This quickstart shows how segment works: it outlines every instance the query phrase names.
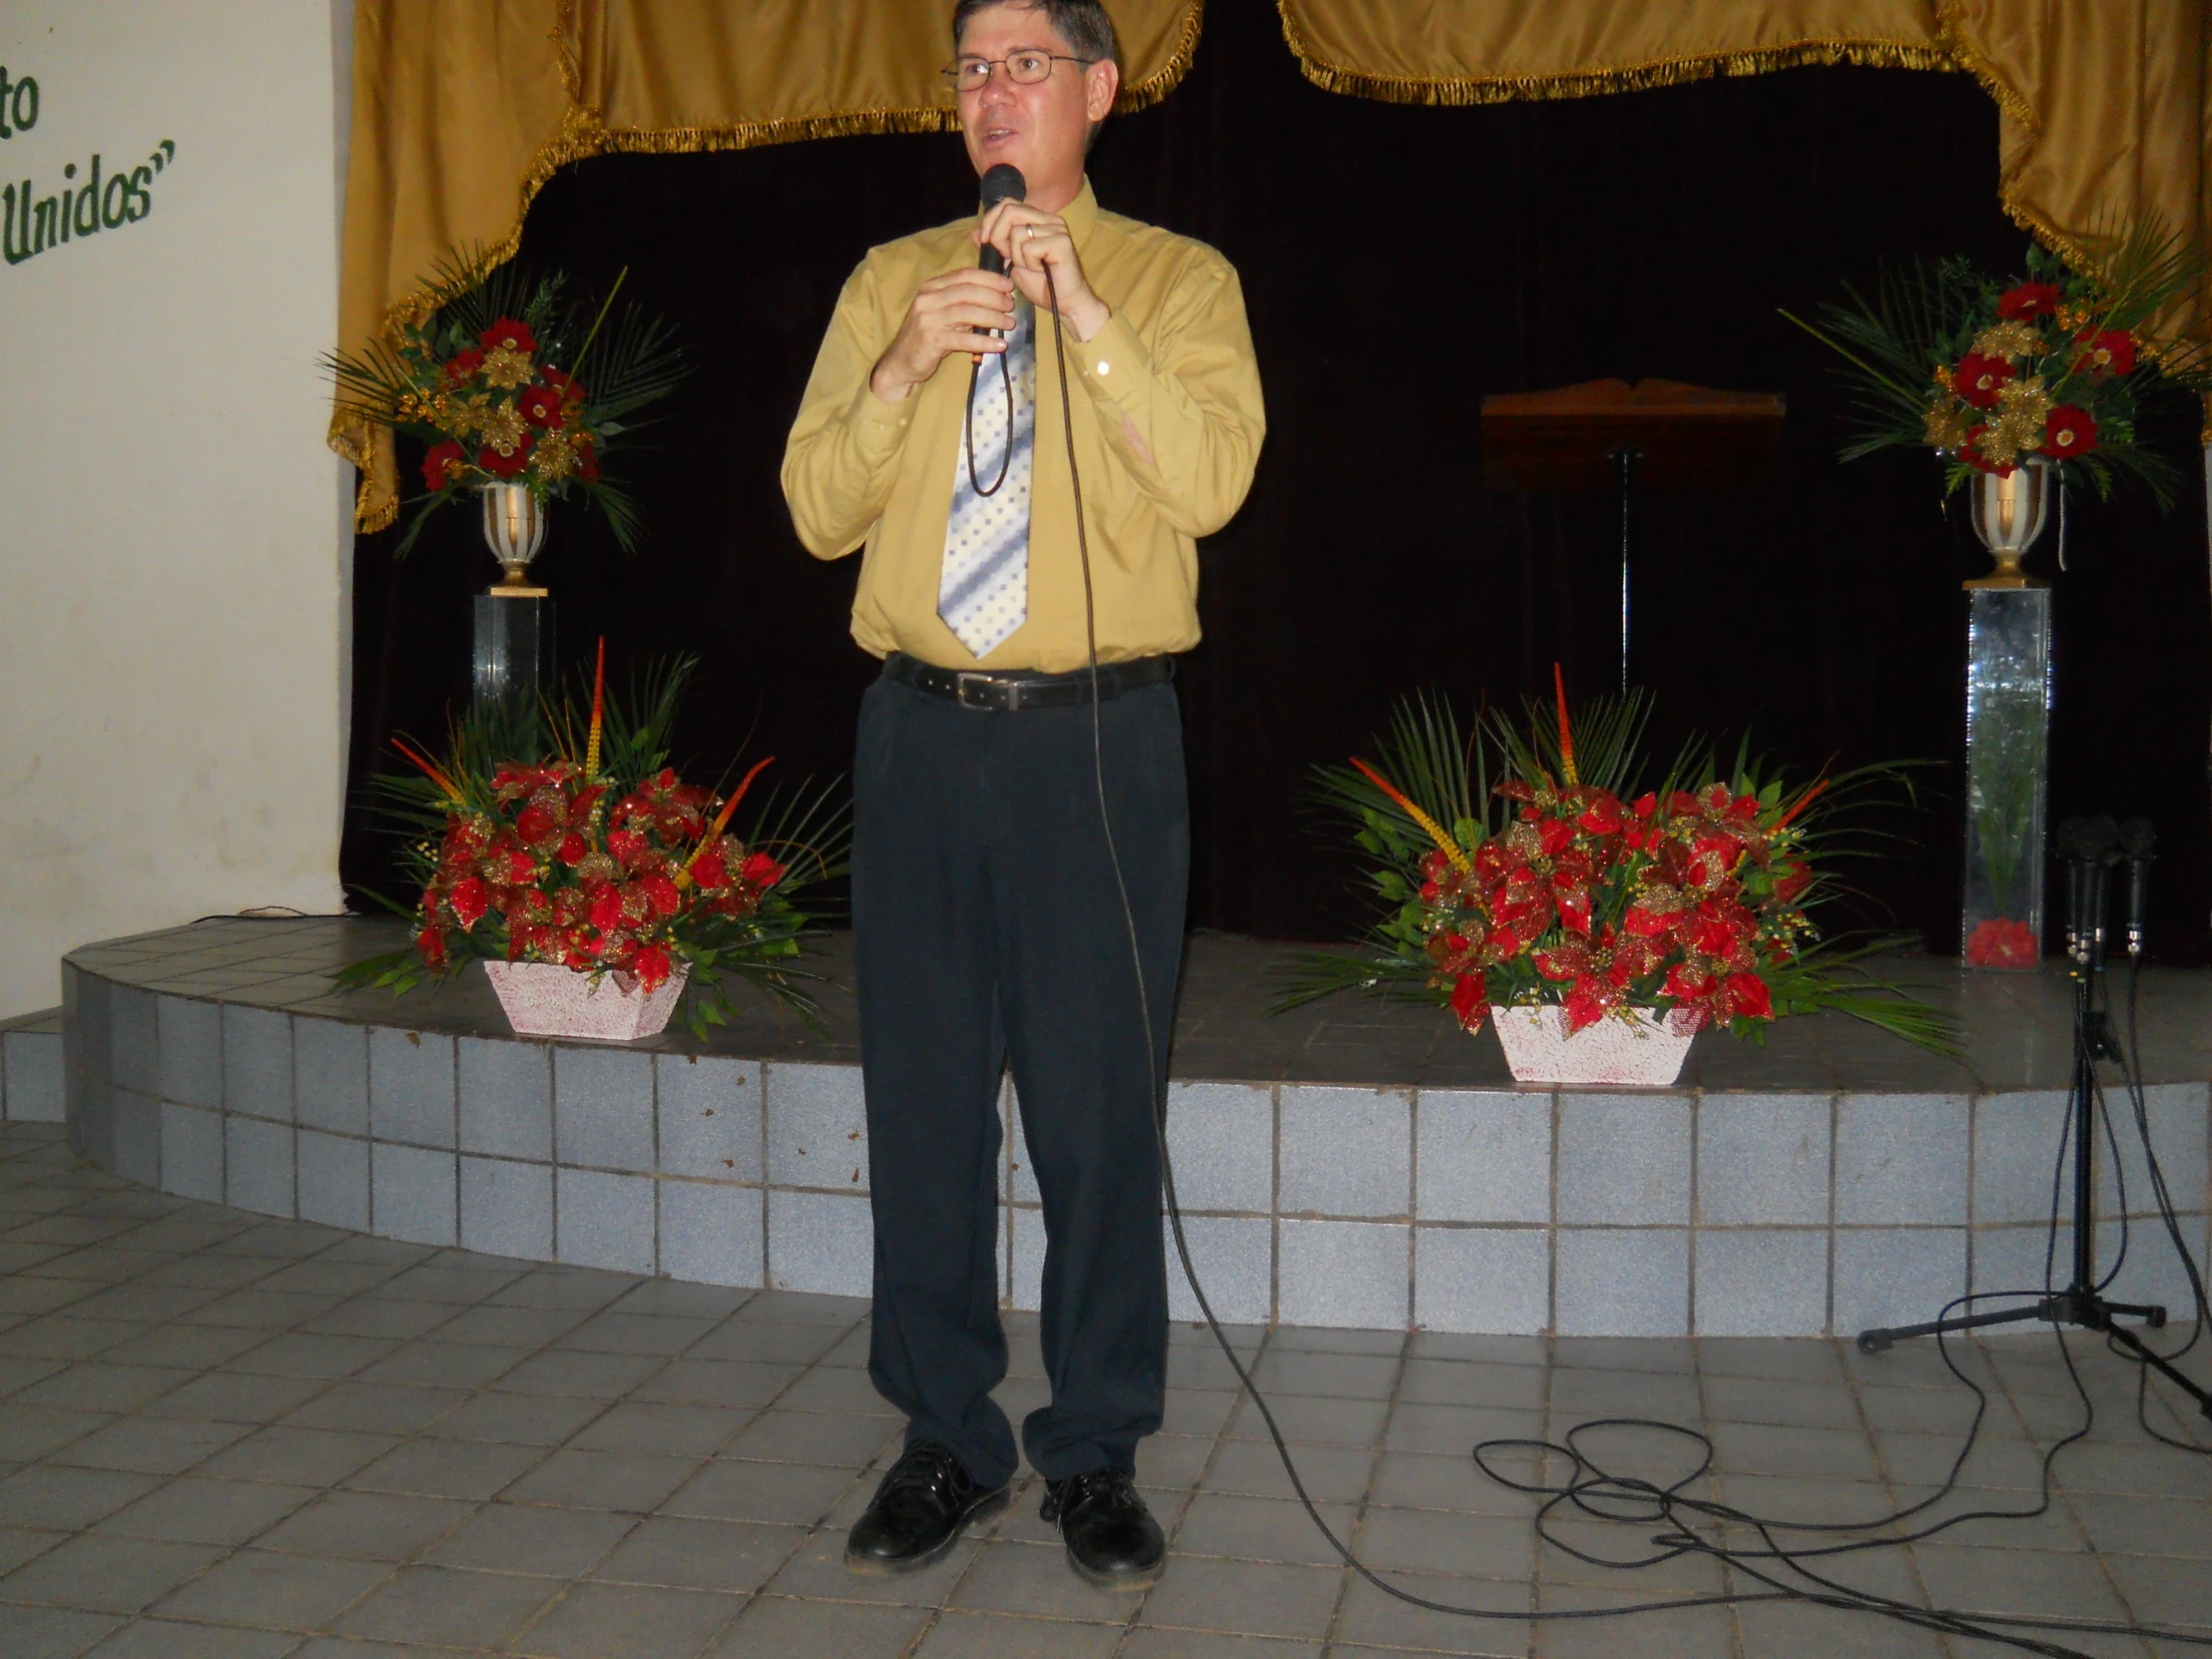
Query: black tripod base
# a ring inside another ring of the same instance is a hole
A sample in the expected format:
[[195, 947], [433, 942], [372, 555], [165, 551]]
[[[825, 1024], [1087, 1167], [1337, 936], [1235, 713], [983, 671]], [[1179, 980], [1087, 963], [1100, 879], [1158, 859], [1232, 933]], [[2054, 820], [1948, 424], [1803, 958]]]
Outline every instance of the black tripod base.
[[2104, 1333], [2195, 1400], [2201, 1414], [2212, 1420], [2212, 1395], [2147, 1347], [2119, 1319], [2135, 1320], [2152, 1329], [2164, 1328], [2168, 1312], [2161, 1306], [2111, 1303], [2091, 1291], [2074, 1288], [2041, 1299], [2028, 1306], [2005, 1311], [1968, 1315], [1904, 1327], [1871, 1329], [1861, 1332], [1856, 1343], [1862, 1353], [1873, 1355], [1888, 1352], [1898, 1341], [2016, 1324], [2059, 1324]]

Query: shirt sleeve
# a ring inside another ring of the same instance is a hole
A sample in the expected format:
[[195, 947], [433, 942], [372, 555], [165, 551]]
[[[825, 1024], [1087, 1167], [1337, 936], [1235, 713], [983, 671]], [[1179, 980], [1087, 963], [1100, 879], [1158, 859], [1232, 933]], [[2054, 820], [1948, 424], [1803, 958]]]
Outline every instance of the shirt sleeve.
[[868, 378], [885, 345], [876, 272], [865, 260], [844, 284], [787, 442], [781, 480], [797, 534], [809, 552], [824, 560], [846, 556], [861, 545], [889, 497], [919, 392], [896, 404], [881, 402], [869, 389]]
[[1239, 281], [1232, 266], [1209, 250], [1200, 250], [1175, 287], [1149, 344], [1118, 310], [1089, 341], [1067, 341], [1077, 380], [1093, 397], [1102, 436], [1167, 522], [1193, 537], [1211, 535], [1233, 518], [1250, 488], [1266, 428], [1260, 380]]

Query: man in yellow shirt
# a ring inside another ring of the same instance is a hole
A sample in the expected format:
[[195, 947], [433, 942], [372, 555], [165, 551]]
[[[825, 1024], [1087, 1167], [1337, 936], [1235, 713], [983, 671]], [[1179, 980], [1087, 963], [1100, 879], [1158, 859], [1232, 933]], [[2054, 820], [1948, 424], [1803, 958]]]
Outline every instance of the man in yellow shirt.
[[[1186, 901], [1189, 820], [1171, 657], [1198, 642], [1196, 539], [1225, 525], [1248, 491], [1265, 429], [1260, 386], [1236, 272], [1211, 248], [1100, 210], [1083, 159], [1120, 86], [1113, 28], [1098, 0], [956, 0], [950, 77], [973, 167], [1018, 167], [1027, 197], [872, 250], [845, 284], [789, 440], [782, 479], [801, 541], [825, 560], [862, 551], [851, 633], [886, 666], [863, 700], [854, 765], [853, 917], [875, 1237], [871, 1380], [910, 1418], [905, 1451], [848, 1537], [846, 1561], [859, 1570], [911, 1570], [943, 1556], [969, 1520], [997, 1511], [1017, 1466], [1012, 1428], [990, 1393], [1007, 1366], [997, 1307], [998, 1081], [1009, 1056], [1046, 1231], [1040, 1330], [1052, 1400], [1025, 1418], [1021, 1440], [1076, 1569], [1100, 1583], [1140, 1585], [1158, 1574], [1162, 1534], [1133, 1486], [1136, 1446], [1162, 1420], [1167, 1301], [1153, 1112], [1163, 1084]], [[982, 247], [996, 249], [1010, 276], [976, 269]]]

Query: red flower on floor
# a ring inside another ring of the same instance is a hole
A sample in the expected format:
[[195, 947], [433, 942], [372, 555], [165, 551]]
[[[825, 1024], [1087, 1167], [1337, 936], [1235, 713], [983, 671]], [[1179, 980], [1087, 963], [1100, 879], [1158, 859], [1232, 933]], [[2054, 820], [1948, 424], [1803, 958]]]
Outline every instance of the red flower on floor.
[[1971, 406], [1986, 409], [1996, 407], [2002, 387], [2016, 376], [2010, 361], [1970, 351], [1963, 355], [1952, 373], [1952, 383], [1957, 395]]
[[2062, 296], [2057, 286], [2046, 282], [2026, 281], [2005, 291], [1997, 300], [1996, 308], [1998, 317], [2008, 320], [2022, 320], [2055, 312]]
[[2040, 958], [2039, 942], [2033, 932], [2024, 922], [1996, 916], [1979, 923], [1967, 940], [1965, 955], [1970, 966], [2005, 969], [2032, 969]]

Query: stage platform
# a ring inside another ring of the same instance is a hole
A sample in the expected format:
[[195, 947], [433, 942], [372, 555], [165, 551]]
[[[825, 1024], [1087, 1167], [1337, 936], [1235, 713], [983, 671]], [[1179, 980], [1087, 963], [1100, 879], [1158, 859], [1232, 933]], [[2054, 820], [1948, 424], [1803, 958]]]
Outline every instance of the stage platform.
[[[1782, 1021], [1764, 1048], [1703, 1034], [1677, 1088], [1617, 1091], [1515, 1087], [1490, 1034], [1468, 1038], [1440, 1011], [1344, 998], [1273, 1016], [1281, 974], [1299, 947], [1204, 933], [1191, 937], [1171, 1056], [1170, 1134], [1195, 1257], [1218, 1313], [1241, 1323], [1584, 1336], [1816, 1336], [1931, 1315], [1951, 1296], [2039, 1287], [2069, 1058], [2064, 974], [1980, 975], [1935, 960], [1893, 960], [1884, 971], [1961, 1016], [1965, 1058], [1943, 1061], [1840, 1016]], [[401, 942], [397, 924], [357, 920], [230, 918], [81, 948], [64, 961], [63, 1077], [71, 1144], [101, 1167], [180, 1195], [416, 1242], [730, 1285], [865, 1295], [872, 1267], [864, 1122], [849, 993], [826, 988], [827, 1030], [815, 1031], [759, 998], [704, 1046], [679, 1030], [637, 1046], [515, 1040], [479, 971], [403, 998], [333, 988], [335, 968]], [[2194, 1253], [2204, 1266], [2212, 1086], [2212, 974], [2152, 969], [2143, 974], [2141, 1036], [2151, 1132]], [[2104, 1170], [2106, 1260], [2133, 1216], [2133, 1240], [2115, 1294], [2187, 1306], [2187, 1283], [2169, 1247], [2141, 1224], [2150, 1207], [2141, 1151], [2126, 1135], [2118, 1183]], [[1014, 1309], [1035, 1307], [1043, 1228], [1010, 1100], [1001, 1100], [1010, 1128], [1001, 1177], [1002, 1290]], [[834, 982], [850, 981], [840, 937], [816, 962]], [[1188, 1289], [1170, 1269], [1176, 1315], [1196, 1314]]]

